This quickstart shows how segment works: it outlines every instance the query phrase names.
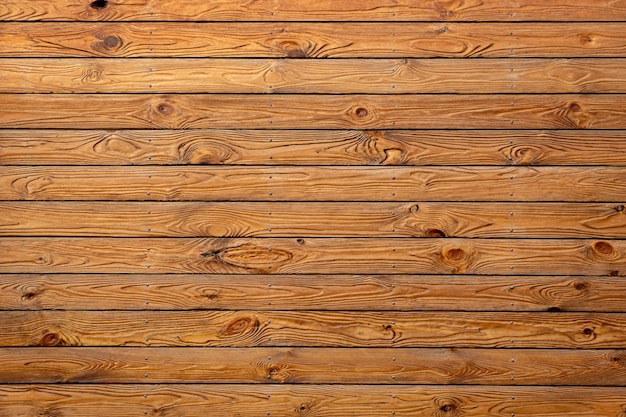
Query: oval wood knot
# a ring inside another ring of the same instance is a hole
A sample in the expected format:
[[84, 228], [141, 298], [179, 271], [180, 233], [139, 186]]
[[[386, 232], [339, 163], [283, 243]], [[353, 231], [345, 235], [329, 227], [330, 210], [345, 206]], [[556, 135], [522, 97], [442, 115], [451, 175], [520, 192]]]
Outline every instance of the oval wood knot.
[[426, 237], [446, 237], [446, 233], [439, 229], [428, 229], [425, 234]]
[[588, 289], [589, 285], [589, 283], [580, 281], [574, 283], [574, 288], [578, 291], [583, 291]]
[[443, 412], [448, 413], [454, 410], [455, 408], [455, 406], [451, 404], [445, 404], [441, 406], [440, 409]]
[[90, 3], [90, 7], [94, 9], [102, 9], [108, 6], [108, 1], [106, 0], [96, 0]]
[[30, 291], [23, 294], [22, 297], [23, 300], [31, 301], [35, 298], [37, 297], [38, 293], [33, 291]]
[[409, 211], [414, 214], [418, 213], [420, 208], [418, 204], [415, 204], [410, 207]]
[[233, 335], [238, 335], [254, 331], [259, 328], [260, 322], [255, 318], [246, 317], [242, 317], [235, 320], [227, 325], [227, 326], [221, 334], [230, 336]]
[[613, 253], [613, 249], [612, 245], [607, 242], [601, 241], [597, 242], [596, 241], [593, 245], [594, 250], [598, 253], [605, 255], [609, 255], [609, 254]]
[[59, 344], [61, 340], [58, 334], [54, 333], [48, 333], [44, 335], [40, 341], [40, 345], [42, 346], [46, 346], [50, 347], [55, 346]]
[[576, 112], [580, 111], [581, 109], [580, 105], [578, 103], [574, 102], [572, 103], [570, 103], [569, 108], [571, 111]]
[[121, 38], [117, 36], [113, 35], [109, 35], [104, 38], [103, 43], [106, 49], [115, 49], [119, 48], [122, 44], [123, 43]]
[[362, 118], [367, 117], [369, 113], [367, 109], [362, 107], [360, 107], [355, 110], [355, 113], [358, 118]]
[[443, 254], [448, 258], [456, 261], [464, 259], [466, 256], [466, 254], [464, 250], [459, 248], [453, 248], [448, 250]]
[[588, 328], [584, 328], [582, 332], [585, 336], [591, 337], [595, 337], [595, 333], [593, 329], [586, 327]]
[[174, 108], [170, 104], [164, 103], [160, 103], [162, 104], [158, 104], [156, 108], [159, 113], [166, 116], [171, 114], [174, 112]]
[[616, 206], [615, 210], [618, 212], [624, 212], [625, 207], [623, 206], [625, 205], [620, 205]]

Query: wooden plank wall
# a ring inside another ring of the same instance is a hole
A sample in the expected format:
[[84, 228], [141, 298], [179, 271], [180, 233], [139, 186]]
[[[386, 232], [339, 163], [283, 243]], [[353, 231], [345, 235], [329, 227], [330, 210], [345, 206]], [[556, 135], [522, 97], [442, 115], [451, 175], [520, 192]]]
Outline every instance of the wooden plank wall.
[[626, 403], [626, 0], [441, 0], [257, 0], [1, 0], [0, 15], [0, 416], [303, 416], [625, 416]]

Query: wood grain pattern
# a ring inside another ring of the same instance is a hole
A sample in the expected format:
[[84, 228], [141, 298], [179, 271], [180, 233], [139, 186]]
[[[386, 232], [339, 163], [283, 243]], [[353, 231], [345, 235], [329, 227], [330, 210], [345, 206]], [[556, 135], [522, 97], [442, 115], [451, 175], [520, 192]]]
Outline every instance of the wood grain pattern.
[[393, 130], [228, 130], [221, 129], [199, 130], [46, 130], [0, 129], [0, 165], [116, 165], [175, 164], [302, 165], [556, 165], [626, 165], [626, 132], [619, 130]]
[[142, 200], [159, 201], [176, 200], [223, 201], [227, 200], [250, 201], [402, 201], [406, 202], [417, 201], [502, 201], [613, 202], [626, 194], [626, 184], [622, 179], [625, 169], [618, 167], [380, 167], [225, 167], [206, 166], [202, 167], [154, 166], [132, 167], [83, 167], [78, 171], [73, 167], [4, 167], [0, 180], [0, 200], [110, 200], [123, 201]]
[[49, 274], [0, 274], [0, 310], [195, 310], [295, 310], [407, 311], [448, 310], [479, 311], [541, 311], [622, 312], [626, 299], [626, 284], [622, 277], [578, 276], [547, 276], [403, 275], [238, 275], [138, 274]]
[[505, 239], [399, 238], [262, 238], [216, 238], [3, 238], [0, 242], [0, 272], [5, 273], [222, 273], [256, 274], [260, 273], [429, 274], [603, 275], [619, 276], [626, 275], [626, 240], [536, 239]]
[[[0, 236], [163, 237], [452, 237], [479, 237], [626, 238], [626, 212], [622, 203], [435, 203], [417, 201], [409, 203], [291, 202], [215, 202], [211, 203], [167, 202], [156, 204], [149, 202], [20, 202], [0, 202]], [[70, 217], [74, 219], [70, 225], [66, 220]]]
[[94, 347], [113, 346], [250, 347], [268, 346], [313, 347], [373, 347], [526, 348], [622, 348], [626, 342], [626, 314], [612, 313], [538, 313], [426, 312], [364, 312], [276, 311], [272, 312], [250, 311], [221, 312], [177, 311], [88, 311], [82, 312], [36, 311], [5, 311], [0, 313], [4, 326], [0, 339], [0, 347], [42, 346], [75, 346]]
[[214, 0], [209, 4], [200, 1], [150, 0], [133, 1], [127, 0], [117, 0], [102, 6], [90, 6], [90, 0], [41, 0], [27, 3], [17, 0], [5, 0], [0, 7], [0, 20], [93, 20], [130, 21], [134, 20], [231, 21], [278, 21], [282, 20], [333, 21], [369, 20], [380, 21], [415, 21], [428, 20], [461, 21], [502, 20], [506, 21], [541, 20], [574, 21], [594, 20], [615, 21], [626, 20], [626, 7], [622, 1], [608, 0], [597, 0], [591, 5], [575, 0], [564, 0], [552, 1], [549, 5], [539, 0], [527, 0], [512, 2], [504, 2], [497, 0], [475, 0], [459, 2], [421, 2], [382, 0], [364, 0], [345, 2], [311, 2], [304, 0], [269, 0], [250, 2], [239, 0]]
[[31, 22], [27, 23], [4, 23], [0, 28], [0, 57], [249, 57], [338, 58], [384, 57], [388, 58], [433, 57], [624, 57], [626, 38], [622, 23], [593, 22], [587, 23], [406, 23], [293, 23], [274, 22], [252, 23], [175, 23], [167, 22], [149, 23], [98, 23]]
[[274, 128], [317, 128], [321, 129], [366, 128], [436, 129], [442, 127], [443, 119], [447, 128], [471, 128], [482, 129], [499, 128], [626, 129], [626, 94], [598, 95], [418, 95], [275, 95], [202, 94], [180, 95], [98, 95], [10, 94], [2, 96], [6, 111], [0, 113], [0, 122], [6, 128], [87, 128], [110, 129], [137, 128], [173, 129], [246, 127], [263, 129]]
[[0, 88], [0, 93], [103, 93], [316, 93], [348, 94], [368, 93], [383, 94], [424, 93], [626, 93], [625, 59], [504, 59], [482, 60], [451, 59], [348, 59], [326, 60], [244, 59], [153, 59], [131, 60], [115, 58], [71, 58], [61, 61], [55, 58], [4, 59], [0, 60], [0, 76], [4, 81]]
[[134, 417], [145, 412], [155, 415], [175, 415], [181, 417], [194, 417], [200, 414], [255, 416], [266, 414], [293, 417], [306, 413], [331, 417], [357, 414], [364, 417], [426, 415], [443, 416], [452, 411], [462, 412], [464, 416], [481, 417], [486, 415], [508, 417], [512, 414], [534, 417], [542, 417], [548, 413], [569, 416], [593, 415], [599, 417], [614, 417], [624, 410], [626, 390], [620, 387], [537, 387], [461, 386], [453, 387], [396, 385], [392, 386], [318, 385], [221, 385], [217, 384], [159, 385], [139, 384], [127, 385], [64, 384], [60, 385], [0, 385], [0, 395], [3, 399], [3, 407], [0, 411], [0, 417], [23, 417], [54, 412], [75, 417], [89, 417], [101, 413], [103, 408], [118, 417]]
[[3, 365], [0, 375], [0, 383], [248, 383], [337, 384], [456, 384], [479, 385], [571, 385], [626, 386], [626, 352], [622, 350], [565, 349], [561, 350], [516, 349], [350, 348], [193, 348], [146, 348], [128, 347], [106, 348], [0, 348], [0, 359]]

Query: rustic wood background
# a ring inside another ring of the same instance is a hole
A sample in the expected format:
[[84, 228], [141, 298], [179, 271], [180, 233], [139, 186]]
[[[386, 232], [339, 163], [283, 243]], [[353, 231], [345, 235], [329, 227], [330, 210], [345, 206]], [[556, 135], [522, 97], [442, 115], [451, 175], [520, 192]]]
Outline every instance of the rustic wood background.
[[503, 416], [626, 416], [626, 0], [537, 0], [210, 0], [1, 0], [0, 15], [0, 417], [119, 416]]

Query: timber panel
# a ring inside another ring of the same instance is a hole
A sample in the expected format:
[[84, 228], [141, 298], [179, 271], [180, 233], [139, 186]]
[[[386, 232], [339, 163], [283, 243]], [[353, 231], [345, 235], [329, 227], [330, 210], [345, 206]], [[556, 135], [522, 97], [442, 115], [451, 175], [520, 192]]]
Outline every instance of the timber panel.
[[0, 358], [0, 416], [95, 416], [105, 410], [115, 416], [417, 416], [623, 416], [626, 412], [626, 64], [625, 1], [536, 0], [398, 1], [385, 0], [309, 1], [40, 0], [35, 2], [4, 0], [0, 6]]

